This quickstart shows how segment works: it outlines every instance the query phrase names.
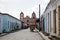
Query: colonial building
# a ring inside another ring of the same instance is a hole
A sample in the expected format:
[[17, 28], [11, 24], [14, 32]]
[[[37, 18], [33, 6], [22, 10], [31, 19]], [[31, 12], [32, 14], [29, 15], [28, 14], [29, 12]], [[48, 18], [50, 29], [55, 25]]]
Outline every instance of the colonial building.
[[45, 24], [45, 32], [46, 32], [52, 35], [60, 36], [60, 0], [50, 0], [49, 4], [47, 6], [45, 11], [44, 12]]
[[28, 16], [24, 17], [24, 13], [22, 11], [20, 14], [20, 19], [23, 23], [23, 28], [26, 28], [32, 25], [36, 26], [36, 15], [33, 11], [32, 16], [31, 18]]
[[22, 27], [21, 22], [19, 19], [18, 19], [6, 13], [0, 13], [0, 33], [8, 33], [16, 30], [21, 29], [21, 25]]

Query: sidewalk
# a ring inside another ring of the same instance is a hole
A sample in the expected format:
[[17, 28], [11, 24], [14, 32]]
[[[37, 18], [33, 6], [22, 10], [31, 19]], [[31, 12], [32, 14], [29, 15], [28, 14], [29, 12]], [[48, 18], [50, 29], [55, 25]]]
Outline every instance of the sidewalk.
[[39, 35], [45, 40], [50, 40], [47, 35], [46, 37], [42, 32], [39, 32]]
[[36, 29], [34, 30], [38, 31], [38, 33], [41, 37], [43, 40], [50, 40], [47, 35], [46, 37], [42, 32], [40, 32]]

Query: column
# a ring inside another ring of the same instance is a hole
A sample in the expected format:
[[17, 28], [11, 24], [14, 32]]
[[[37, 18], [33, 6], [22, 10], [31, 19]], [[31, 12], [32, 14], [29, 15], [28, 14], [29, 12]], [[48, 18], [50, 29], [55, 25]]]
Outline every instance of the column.
[[58, 8], [57, 6], [56, 12], [57, 10], [56, 15], [56, 19], [57, 17], [56, 22], [56, 27], [57, 25], [56, 29], [57, 28], [56, 32], [57, 30], [57, 35], [60, 35], [60, 5]]

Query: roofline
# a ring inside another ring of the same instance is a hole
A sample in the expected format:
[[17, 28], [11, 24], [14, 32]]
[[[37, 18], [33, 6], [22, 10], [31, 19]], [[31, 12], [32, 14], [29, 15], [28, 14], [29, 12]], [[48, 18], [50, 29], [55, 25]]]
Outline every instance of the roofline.
[[45, 13], [45, 12], [47, 9], [47, 8], [51, 2], [51, 0], [46, 7], [44, 12], [43, 13]]
[[18, 21], [22, 21], [20, 20], [15, 17], [11, 15], [6, 13], [1, 13], [0, 11], [0, 14], [5, 15], [7, 15], [18, 20]]

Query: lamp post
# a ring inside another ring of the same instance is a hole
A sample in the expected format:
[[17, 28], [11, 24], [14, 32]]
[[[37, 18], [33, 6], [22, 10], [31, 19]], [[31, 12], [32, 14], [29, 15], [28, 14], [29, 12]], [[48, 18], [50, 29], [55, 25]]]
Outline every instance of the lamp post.
[[39, 6], [39, 32], [41, 30], [40, 23], [40, 3]]

